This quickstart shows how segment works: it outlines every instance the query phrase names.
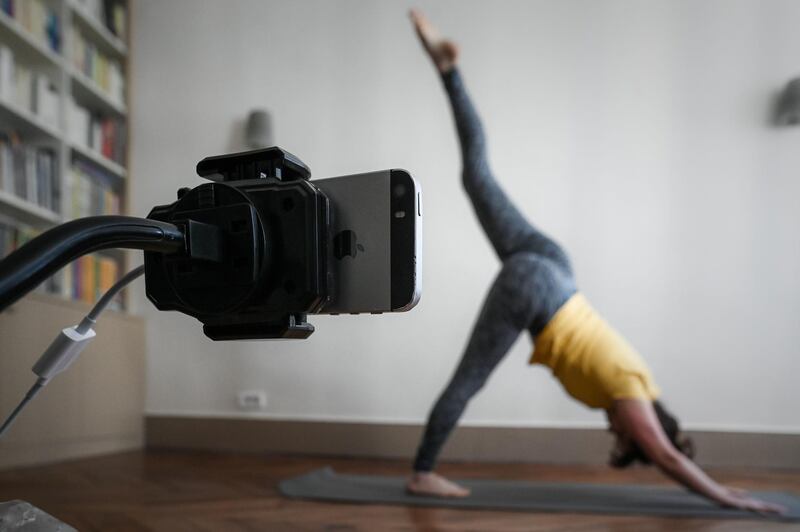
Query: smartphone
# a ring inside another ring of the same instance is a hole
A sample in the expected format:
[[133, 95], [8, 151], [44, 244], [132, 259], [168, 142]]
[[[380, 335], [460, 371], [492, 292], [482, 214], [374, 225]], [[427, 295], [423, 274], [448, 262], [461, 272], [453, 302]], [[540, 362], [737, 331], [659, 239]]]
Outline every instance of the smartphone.
[[328, 197], [331, 215], [331, 230], [328, 244], [331, 279], [330, 299], [318, 313], [324, 314], [401, 312], [410, 310], [418, 303], [421, 293], [421, 227], [422, 223], [421, 192], [419, 185], [407, 171], [399, 169], [386, 170], [310, 181]]

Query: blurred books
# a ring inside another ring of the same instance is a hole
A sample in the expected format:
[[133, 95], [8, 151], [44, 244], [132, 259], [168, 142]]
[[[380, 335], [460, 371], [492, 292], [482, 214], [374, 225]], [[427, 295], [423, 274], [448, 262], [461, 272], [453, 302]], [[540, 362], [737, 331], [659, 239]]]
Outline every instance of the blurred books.
[[70, 142], [79, 146], [93, 151], [112, 161], [122, 165], [124, 161], [126, 145], [125, 126], [124, 122], [118, 119], [92, 112], [71, 99], [68, 103], [68, 134]]
[[[121, 214], [127, 174], [124, 165], [127, 139], [126, 134], [124, 66], [127, 60], [127, 33], [128, 17], [126, 0], [0, 0], [0, 85], [0, 257], [4, 257], [53, 225], [75, 218]], [[48, 279], [37, 289], [92, 303], [116, 281], [125, 264], [125, 254], [117, 250], [104, 250], [77, 260]]]
[[88, 78], [104, 92], [111, 101], [118, 105], [124, 105], [124, 81], [120, 62], [103, 53], [92, 41], [85, 39], [80, 29], [73, 26], [71, 36], [71, 59], [74, 68]]
[[8, 193], [52, 211], [59, 212], [60, 193], [56, 153], [52, 148], [40, 146], [25, 144], [15, 132], [0, 132], [0, 189]]
[[[64, 282], [63, 293], [69, 298], [82, 301], [91, 304], [95, 302], [117, 281], [119, 274], [119, 265], [113, 258], [95, 254], [84, 256], [75, 261], [64, 270]], [[120, 308], [118, 301], [116, 307]]]
[[127, 10], [125, 4], [122, 0], [73, 0], [74, 6], [87, 16], [101, 23], [114, 35], [125, 42], [127, 33]]
[[70, 170], [70, 180], [71, 198], [69, 215], [73, 218], [102, 215], [116, 215], [121, 213], [121, 204], [119, 194], [115, 192], [111, 184], [113, 180], [104, 171], [91, 164], [85, 163], [79, 160], [74, 160]]
[[0, 44], [0, 101], [24, 112], [33, 114], [43, 123], [53, 128], [58, 127], [59, 99], [58, 87], [44, 72], [36, 72], [24, 64], [17, 62], [13, 51], [7, 46]]
[[58, 13], [49, 3], [42, 0], [0, 0], [0, 10], [10, 17], [16, 20], [34, 39], [55, 52], [59, 52], [61, 48], [61, 25]]

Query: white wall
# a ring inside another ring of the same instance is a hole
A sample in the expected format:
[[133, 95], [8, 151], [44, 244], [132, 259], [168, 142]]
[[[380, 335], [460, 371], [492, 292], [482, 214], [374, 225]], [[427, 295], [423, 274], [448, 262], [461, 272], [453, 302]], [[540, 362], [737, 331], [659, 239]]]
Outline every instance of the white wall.
[[[529, 217], [560, 240], [573, 255], [581, 289], [648, 359], [670, 405], [691, 428], [800, 432], [797, 384], [800, 373], [800, 207], [800, 128], [772, 128], [767, 120], [775, 92], [800, 72], [800, 3], [793, 0], [548, 1], [529, 2], [427, 1], [418, 3], [463, 49], [463, 72], [487, 125], [495, 172]], [[424, 294], [414, 312], [380, 317], [313, 317], [317, 331], [309, 341], [216, 343], [206, 340], [194, 319], [172, 313], [157, 313], [141, 296], [139, 307], [148, 319], [148, 413], [238, 415], [234, 395], [241, 389], [265, 389], [269, 396], [268, 417], [421, 422], [454, 367], [485, 291], [498, 267], [460, 189], [457, 147], [444, 95], [409, 26], [406, 1], [256, 1], [137, 0], [133, 5], [133, 211], [144, 216], [152, 205], [172, 201], [177, 187], [200, 184], [193, 167], [201, 157], [239, 149], [237, 129], [251, 107], [266, 107], [273, 111], [277, 143], [303, 158], [318, 177], [395, 167], [409, 168], [422, 182], [425, 198]], [[603, 418], [568, 399], [545, 369], [526, 366], [532, 343], [523, 336], [469, 410], [465, 421], [476, 424], [600, 426]]]

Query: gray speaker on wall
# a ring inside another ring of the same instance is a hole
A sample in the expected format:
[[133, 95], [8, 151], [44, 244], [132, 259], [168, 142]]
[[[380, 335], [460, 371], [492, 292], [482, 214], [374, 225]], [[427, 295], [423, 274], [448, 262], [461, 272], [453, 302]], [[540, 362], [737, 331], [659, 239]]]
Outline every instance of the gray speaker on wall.
[[254, 109], [249, 113], [246, 125], [245, 139], [249, 148], [256, 149], [273, 146], [272, 121], [269, 112], [263, 109]]
[[795, 78], [788, 83], [781, 94], [778, 102], [775, 119], [779, 125], [800, 125], [800, 78]]

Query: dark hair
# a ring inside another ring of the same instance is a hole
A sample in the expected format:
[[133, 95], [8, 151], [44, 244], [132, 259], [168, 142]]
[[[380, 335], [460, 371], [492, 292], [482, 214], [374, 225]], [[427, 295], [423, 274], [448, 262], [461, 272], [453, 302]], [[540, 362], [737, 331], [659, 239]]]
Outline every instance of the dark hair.
[[[681, 432], [677, 419], [665, 409], [663, 405], [658, 401], [653, 401], [653, 406], [663, 430], [674, 447], [680, 452], [690, 458], [694, 458], [695, 452], [694, 445], [692, 440]], [[635, 441], [630, 441], [627, 449], [623, 452], [612, 452], [609, 463], [612, 467], [619, 468], [624, 468], [629, 466], [636, 461], [640, 462], [647, 465], [651, 464], [651, 460], [642, 450]]]

